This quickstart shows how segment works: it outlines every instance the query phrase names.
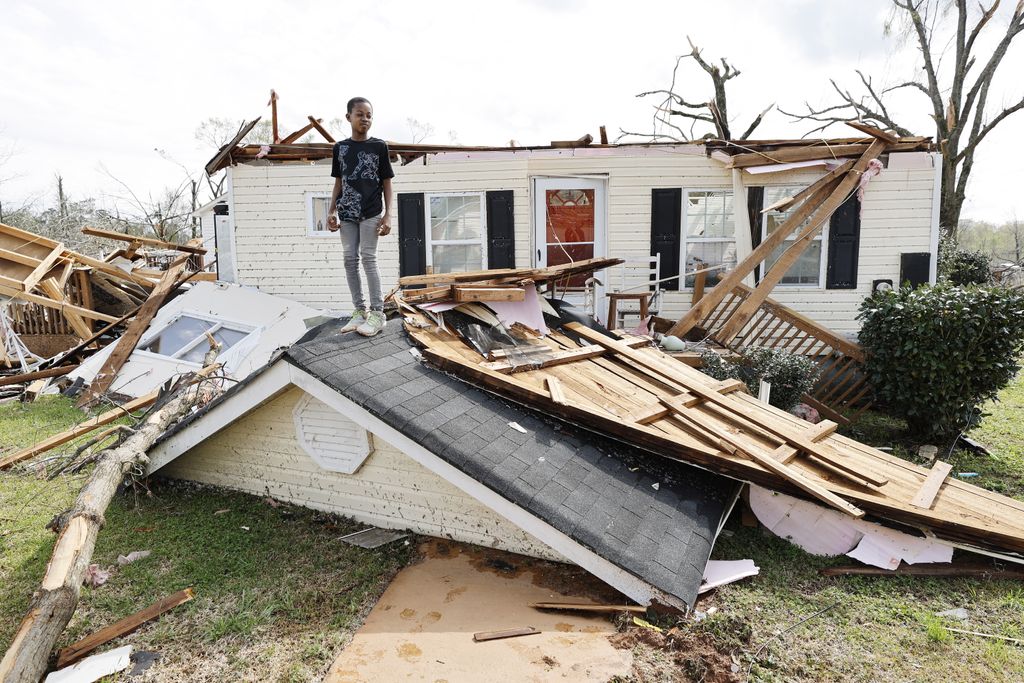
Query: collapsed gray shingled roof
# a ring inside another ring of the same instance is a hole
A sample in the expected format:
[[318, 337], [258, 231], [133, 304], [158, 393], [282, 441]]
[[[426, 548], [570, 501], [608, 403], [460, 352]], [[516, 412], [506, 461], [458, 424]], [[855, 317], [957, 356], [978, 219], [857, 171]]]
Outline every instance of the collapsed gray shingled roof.
[[[416, 360], [400, 321], [390, 321], [382, 334], [372, 338], [336, 334], [342, 322], [335, 320], [312, 330], [285, 353], [285, 360], [306, 371], [462, 471], [621, 568], [693, 606], [722, 516], [737, 486], [734, 481], [586, 432], [483, 391]], [[528, 431], [524, 434], [508, 425], [515, 421]]]

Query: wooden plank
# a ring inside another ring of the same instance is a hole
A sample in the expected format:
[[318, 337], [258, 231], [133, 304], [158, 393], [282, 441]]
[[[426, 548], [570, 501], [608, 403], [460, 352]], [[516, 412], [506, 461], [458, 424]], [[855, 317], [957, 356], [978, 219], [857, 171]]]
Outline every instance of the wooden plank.
[[115, 322], [118, 318], [67, 303], [61, 303], [50, 298], [22, 291], [19, 284], [18, 288], [10, 287], [0, 284], [0, 294], [37, 304], [66, 313], [70, 311], [84, 318], [109, 322]]
[[24, 291], [29, 292], [35, 288], [51, 269], [62, 255], [64, 248], [64, 244], [58, 243], [45, 258], [41, 260], [31, 273], [24, 279], [22, 284]]
[[612, 258], [594, 258], [543, 268], [507, 269], [498, 269], [452, 273], [440, 273], [410, 276], [406, 276], [399, 279], [400, 286], [424, 285], [471, 282], [509, 278], [530, 279], [539, 282], [594, 270], [599, 270], [622, 263], [624, 259]]
[[290, 144], [300, 139], [305, 134], [314, 129], [314, 120], [290, 134], [281, 140], [280, 144]]
[[482, 287], [454, 286], [454, 301], [459, 302], [485, 302], [489, 301], [510, 302], [525, 301], [525, 289], [520, 287]]
[[512, 629], [474, 633], [473, 638], [474, 642], [481, 642], [537, 634], [542, 632], [533, 627], [522, 627]]
[[897, 145], [900, 141], [899, 137], [893, 134], [884, 131], [876, 127], [857, 121], [846, 121], [847, 125], [859, 131], [881, 140], [891, 145]]
[[88, 388], [82, 395], [76, 405], [80, 407], [87, 405], [104, 394], [113, 382], [121, 368], [128, 359], [169, 293], [175, 288], [180, 273], [184, 270], [189, 257], [184, 255], [176, 259], [167, 270], [118, 341], [115, 349], [108, 357]]
[[947, 478], [952, 468], [951, 464], [941, 461], [936, 461], [930, 471], [923, 484], [909, 504], [919, 508], [930, 509], [934, 503], [936, 497], [940, 488]]
[[959, 578], [966, 577], [996, 580], [1024, 580], [1024, 569], [1000, 568], [984, 564], [974, 564], [927, 563], [911, 565], [902, 564], [893, 570], [861, 565], [832, 567], [827, 567], [819, 570], [820, 574], [826, 576], [915, 576]]
[[[93, 333], [92, 328], [79, 314], [72, 310], [62, 308], [61, 310], [65, 318], [80, 339], [86, 339], [91, 337]], [[48, 296], [55, 301], [66, 304], [68, 301], [65, 293], [53, 278], [48, 278], [39, 284], [40, 289]]]
[[837, 179], [851, 169], [855, 162], [850, 160], [838, 166], [796, 194], [792, 197], [784, 198], [762, 210], [762, 213], [773, 211], [784, 211], [806, 200], [824, 186]]
[[850, 474], [858, 481], [865, 481], [874, 486], [883, 486], [888, 480], [873, 473], [853, 470], [848, 463], [836, 457], [834, 450], [809, 440], [803, 435], [791, 429], [781, 427], [773, 421], [767, 422], [757, 420], [754, 411], [744, 409], [710, 387], [695, 382], [665, 361], [632, 349], [622, 343], [595, 332], [577, 323], [568, 323], [565, 327], [574, 331], [581, 336], [606, 348], [641, 364], [653, 371], [683, 384], [689, 391], [718, 405], [744, 419], [751, 420], [768, 431], [782, 438], [788, 443], [829, 465]]
[[775, 459], [772, 455], [724, 430], [698, 419], [690, 409], [677, 410], [677, 406], [670, 401], [663, 401], [669, 407], [673, 409], [678, 417], [692, 426], [710, 432], [727, 444], [750, 458], [766, 469], [781, 477], [791, 484], [836, 509], [857, 518], [864, 517], [864, 511], [835, 494], [797, 470]]
[[130, 633], [166, 612], [194, 598], [192, 587], [177, 592], [154, 603], [142, 610], [120, 620], [94, 633], [59, 651], [57, 665], [59, 669], [77, 661], [92, 651], [114, 639]]
[[5, 260], [34, 268], [40, 264], [40, 259], [26, 255], [10, 250], [4, 248], [0, 248], [0, 260]]
[[819, 442], [823, 440], [834, 433], [839, 426], [836, 422], [826, 419], [810, 427], [805, 433], [806, 438], [813, 442]]
[[[886, 148], [886, 142], [875, 139], [849, 171], [814, 211], [791, 244], [762, 276], [756, 287], [733, 314], [725, 325], [715, 336], [716, 341], [725, 345], [732, 340], [750, 318], [760, 307], [771, 291], [782, 279], [804, 251], [810, 246], [816, 233], [820, 231], [827, 220], [843, 203], [858, 184], [862, 173], [871, 161], [877, 158]], [[775, 233], [783, 231], [781, 226]]]
[[555, 352], [547, 356], [538, 356], [536, 362], [523, 362], [516, 364], [507, 360], [502, 360], [481, 363], [482, 367], [495, 372], [512, 373], [545, 368], [600, 356], [606, 352], [604, 348], [596, 346], [578, 348], [560, 352]]
[[335, 141], [331, 134], [321, 125], [320, 120], [309, 114], [308, 118], [314, 129], [318, 131], [323, 138], [328, 142], [333, 144]]
[[186, 244], [180, 244], [166, 241], [155, 238], [133, 235], [95, 228], [87, 226], [82, 228], [81, 232], [87, 235], [129, 242], [135, 242], [164, 249], [168, 249], [180, 251], [192, 254], [202, 255], [207, 253], [206, 249], [193, 243], [193, 240]]
[[0, 378], [0, 386], [4, 386], [29, 382], [39, 379], [63, 376], [78, 368], [78, 364], [69, 365], [24, 373]]
[[[231, 153], [241, 141], [257, 124], [261, 120], [261, 116], [255, 119], [242, 125], [232, 140], [220, 148], [217, 154], [206, 164], [205, 169], [207, 174], [211, 176], [225, 166], [231, 163]], [[326, 158], [330, 156], [330, 150], [327, 150]]]
[[551, 376], [547, 376], [545, 379], [547, 388], [551, 399], [554, 403], [561, 405], [566, 405], [568, 402], [566, 398], [562, 387], [558, 378]]
[[647, 608], [642, 606], [634, 605], [624, 605], [577, 603], [543, 602], [538, 602], [529, 604], [530, 608], [541, 609], [609, 613], [628, 612], [642, 614], [647, 613]]

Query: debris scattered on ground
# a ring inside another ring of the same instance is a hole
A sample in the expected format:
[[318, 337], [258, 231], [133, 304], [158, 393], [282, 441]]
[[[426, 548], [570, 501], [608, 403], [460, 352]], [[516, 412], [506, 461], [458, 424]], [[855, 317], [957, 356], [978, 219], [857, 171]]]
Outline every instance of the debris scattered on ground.
[[893, 570], [862, 566], [843, 566], [823, 568], [818, 573], [827, 576], [919, 576], [952, 578], [965, 577], [1005, 580], [1024, 580], [1024, 568], [998, 567], [988, 564], [950, 564], [946, 563], [936, 564], [925, 563], [912, 565], [902, 564]]
[[342, 536], [339, 540], [349, 544], [368, 549], [374, 549], [387, 544], [407, 537], [408, 533], [373, 527]]
[[665, 630], [639, 617], [634, 616], [632, 619], [633, 624], [642, 628], [654, 631], [660, 634]]
[[735, 582], [758, 574], [760, 569], [749, 559], [731, 561], [717, 560], [709, 560], [705, 568], [702, 584], [698, 592], [703, 593], [723, 585]]
[[969, 612], [964, 608], [957, 608], [935, 613], [937, 617], [946, 617], [962, 621], [969, 618]]
[[127, 675], [130, 678], [138, 677], [143, 675], [147, 671], [161, 658], [161, 654], [156, 652], [146, 651], [136, 651], [131, 655], [131, 659], [133, 666]]
[[513, 421], [508, 423], [510, 427], [521, 433], [525, 434], [528, 433], [527, 430], [516, 422]]
[[87, 568], [83, 580], [83, 584], [91, 588], [97, 588], [105, 584], [109, 579], [112, 571], [101, 568], [98, 564], [92, 563]]
[[126, 555], [119, 555], [116, 561], [119, 566], [123, 566], [146, 558], [151, 555], [152, 551], [148, 550], [136, 551], [131, 552]]
[[577, 611], [609, 613], [630, 612], [642, 614], [647, 612], [647, 607], [635, 605], [610, 605], [579, 603], [539, 602], [528, 605], [536, 609]]
[[938, 453], [938, 447], [933, 445], [921, 445], [918, 450], [918, 457], [926, 463], [924, 464], [930, 464], [934, 462]]
[[946, 627], [946, 630], [950, 632], [987, 638], [1000, 640], [1012, 643], [1016, 645], [1024, 646], [1024, 640], [1015, 638], [980, 632], [958, 629], [950, 627]]
[[522, 627], [503, 630], [473, 633], [473, 639], [476, 642], [480, 642], [539, 634], [542, 632], [540, 631], [532, 627]]
[[132, 645], [128, 645], [89, 657], [71, 666], [67, 666], [49, 674], [45, 679], [44, 683], [92, 683], [101, 679], [127, 669], [131, 664]]

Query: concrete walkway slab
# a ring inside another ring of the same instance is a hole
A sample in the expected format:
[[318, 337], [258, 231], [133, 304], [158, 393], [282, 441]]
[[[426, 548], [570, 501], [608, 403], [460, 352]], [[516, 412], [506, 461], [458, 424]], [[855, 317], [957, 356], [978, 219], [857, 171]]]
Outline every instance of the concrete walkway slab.
[[[608, 616], [535, 610], [527, 605], [534, 602], [551, 601], [625, 603], [624, 597], [576, 567], [434, 539], [423, 545], [424, 560], [402, 570], [388, 587], [353, 640], [334, 663], [324, 681], [331, 683], [395, 681], [424, 681], [452, 683], [467, 681], [606, 681], [616, 675], [627, 676], [631, 670], [631, 652], [614, 648], [607, 637], [616, 630]], [[472, 633], [517, 628], [531, 625], [542, 632], [537, 635], [475, 643]]]

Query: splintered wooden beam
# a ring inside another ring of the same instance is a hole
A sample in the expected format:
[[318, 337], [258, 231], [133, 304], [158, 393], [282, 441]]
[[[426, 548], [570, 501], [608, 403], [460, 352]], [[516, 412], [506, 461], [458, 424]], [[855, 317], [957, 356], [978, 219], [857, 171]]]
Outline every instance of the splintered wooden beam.
[[590, 341], [600, 345], [686, 387], [688, 391], [719, 406], [733, 415], [734, 420], [747, 423], [755, 423], [757, 427], [773, 434], [790, 445], [807, 453], [823, 463], [849, 474], [852, 480], [877, 487], [885, 485], [888, 480], [873, 473], [854, 470], [827, 445], [813, 442], [804, 435], [785, 425], [766, 420], [758, 420], [750, 415], [750, 410], [733, 402], [733, 397], [724, 396], [714, 389], [693, 380], [667, 361], [637, 351], [617, 340], [609, 338], [578, 323], [569, 323], [564, 326]]
[[863, 172], [871, 161], [875, 159], [886, 149], [887, 143], [881, 140], [875, 140], [828, 196], [807, 220], [807, 224], [792, 241], [790, 245], [763, 275], [756, 287], [731, 315], [728, 321], [715, 335], [715, 340], [719, 343], [725, 345], [732, 341], [790, 269], [812, 242], [814, 237], [833, 213], [844, 203], [860, 181]]
[[509, 638], [537, 634], [542, 632], [533, 627], [522, 627], [518, 628], [496, 631], [483, 632], [473, 633], [473, 640], [476, 642], [483, 642], [492, 640]]
[[34, 269], [23, 281], [23, 288], [26, 292], [30, 292], [43, 278], [51, 269], [62, 255], [64, 248], [63, 243], [58, 243], [47, 256], [42, 259]]
[[59, 651], [56, 668], [62, 668], [77, 661], [92, 651], [116, 638], [129, 634], [148, 622], [170, 610], [192, 599], [194, 595], [192, 587], [177, 592], [154, 603], [144, 609], [114, 623], [94, 633]]
[[546, 384], [551, 400], [555, 403], [561, 405], [566, 405], [568, 402], [565, 396], [564, 391], [559, 379], [553, 376], [547, 376], [545, 379]]
[[847, 125], [859, 131], [881, 140], [891, 145], [895, 145], [900, 142], [900, 138], [896, 135], [889, 133], [878, 128], [858, 121], [846, 121]]
[[549, 367], [597, 357], [606, 353], [604, 348], [597, 346], [589, 346], [580, 348], [554, 352], [538, 356], [535, 362], [528, 361], [529, 356], [525, 356], [523, 362], [517, 363], [507, 360], [502, 360], [481, 363], [481, 366], [489, 370], [506, 374]]
[[[65, 318], [80, 339], [89, 339], [93, 334], [92, 327], [84, 318], [71, 309], [66, 309], [62, 311]], [[64, 304], [68, 303], [65, 292], [53, 278], [48, 278], [39, 284], [40, 289], [53, 300]]]
[[76, 404], [79, 408], [88, 405], [107, 391], [113, 382], [121, 368], [128, 359], [169, 293], [177, 286], [179, 276], [187, 264], [188, 255], [182, 255], [172, 263], [128, 326], [125, 332], [118, 341], [114, 351], [109, 355], [89, 386]]
[[454, 301], [459, 302], [486, 302], [490, 301], [507, 302], [517, 302], [525, 300], [525, 289], [521, 287], [482, 287], [460, 286], [456, 285], [454, 289]]
[[300, 139], [304, 135], [314, 128], [314, 123], [310, 122], [281, 140], [281, 144], [290, 144]]
[[334, 143], [335, 139], [331, 135], [321, 124], [321, 119], [317, 119], [313, 116], [309, 114], [308, 119], [313, 127], [329, 143]]
[[851, 169], [855, 162], [850, 159], [824, 175], [816, 181], [793, 196], [784, 198], [763, 209], [762, 213], [777, 211], [785, 211], [794, 206], [804, 201], [819, 190], [825, 185], [837, 179]]
[[48, 297], [32, 294], [21, 289], [0, 284], [0, 294], [37, 304], [65, 313], [72, 312], [84, 318], [109, 322], [117, 322], [118, 318], [87, 309], [65, 302], [57, 301]]
[[913, 506], [925, 509], [930, 509], [934, 503], [936, 497], [940, 488], [947, 478], [952, 468], [951, 464], [941, 461], [936, 461], [922, 485], [910, 503]]
[[174, 243], [158, 239], [110, 231], [87, 226], [82, 228], [82, 233], [87, 235], [128, 242], [135, 242], [164, 249], [175, 250], [198, 255], [202, 255], [207, 253], [206, 249], [193, 244], [194, 240], [186, 244]]

